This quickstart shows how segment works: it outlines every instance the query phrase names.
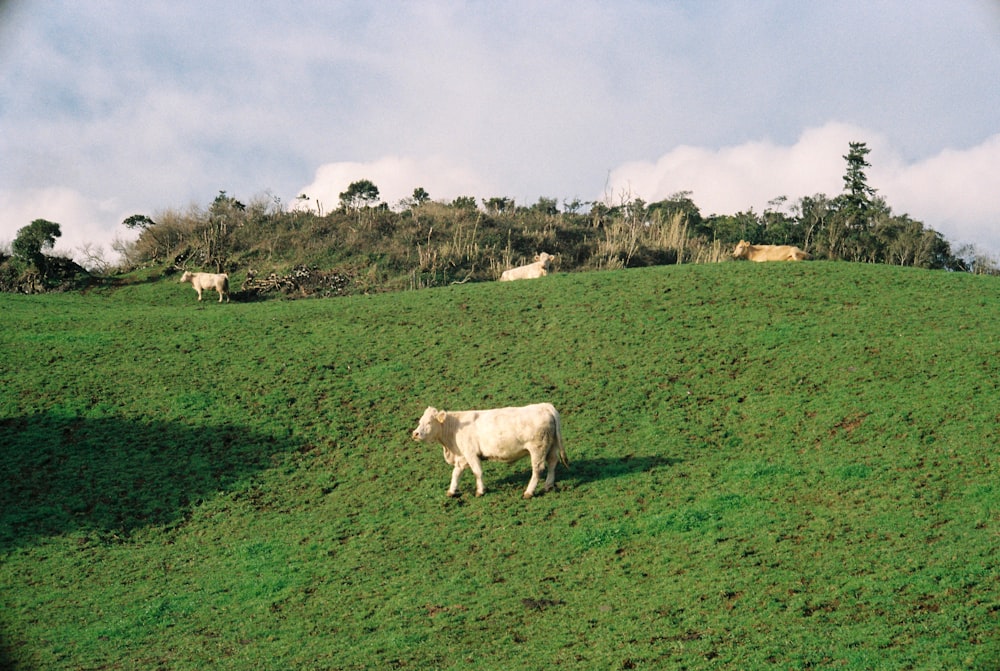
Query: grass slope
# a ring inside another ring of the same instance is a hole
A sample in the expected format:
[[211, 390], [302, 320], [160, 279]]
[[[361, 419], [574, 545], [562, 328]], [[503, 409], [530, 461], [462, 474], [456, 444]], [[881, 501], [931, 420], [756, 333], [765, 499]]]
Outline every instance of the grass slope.
[[[996, 476], [1000, 326], [996, 278], [854, 264], [814, 262], [799, 264], [732, 263], [558, 275], [531, 282], [469, 285], [369, 297], [247, 304], [196, 303], [189, 287], [153, 280], [89, 295], [0, 296], [0, 591], [0, 666], [28, 669], [699, 668], [997, 668], [998, 661], [1000, 489]], [[438, 451], [408, 437], [427, 404], [455, 410], [543, 401], [560, 409], [571, 469], [559, 468], [556, 492], [523, 502], [528, 465], [486, 464], [486, 496], [476, 500], [468, 472], [460, 499], [445, 498], [450, 470]]]

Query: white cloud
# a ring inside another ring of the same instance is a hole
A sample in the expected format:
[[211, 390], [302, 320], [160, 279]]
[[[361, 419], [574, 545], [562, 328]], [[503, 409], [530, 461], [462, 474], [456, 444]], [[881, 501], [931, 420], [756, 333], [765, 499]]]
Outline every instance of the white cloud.
[[60, 224], [61, 235], [57, 240], [52, 254], [74, 258], [78, 263], [84, 259], [80, 251], [87, 244], [93, 249], [102, 248], [106, 261], [115, 262], [119, 258], [111, 249], [114, 239], [130, 240], [136, 237], [125, 229], [116, 225], [133, 213], [124, 211], [114, 199], [98, 200], [90, 198], [73, 189], [61, 187], [34, 188], [14, 191], [0, 190], [0, 245], [7, 246], [14, 240], [18, 231], [37, 219], [44, 219]]
[[995, 252], [1000, 251], [1000, 141], [999, 133], [974, 146], [963, 150], [947, 149], [933, 156], [909, 165], [898, 163], [885, 170], [875, 170], [874, 164], [871, 181], [897, 213], [906, 213], [942, 233], [953, 243], [975, 242]]
[[299, 190], [295, 197], [303, 194], [307, 196], [309, 205], [314, 209], [317, 200], [325, 213], [339, 206], [339, 194], [346, 191], [351, 183], [365, 179], [370, 180], [378, 187], [381, 200], [393, 206], [400, 200], [411, 196], [415, 188], [421, 187], [428, 192], [432, 200], [449, 201], [459, 196], [476, 196], [487, 192], [487, 183], [469, 169], [441, 157], [417, 158], [389, 156], [374, 161], [364, 162], [337, 162], [324, 164], [317, 169], [313, 182]]
[[617, 200], [624, 192], [653, 203], [679, 191], [691, 191], [693, 200], [705, 214], [729, 214], [750, 209], [761, 211], [774, 197], [785, 196], [794, 199], [819, 193], [834, 195], [841, 190], [844, 163], [842, 156], [847, 153], [850, 141], [867, 141], [873, 133], [847, 124], [831, 123], [820, 128], [806, 130], [794, 145], [784, 146], [767, 141], [760, 141], [716, 149], [682, 146], [667, 153], [654, 162], [634, 162], [625, 164], [611, 171], [608, 195]]
[[964, 150], [947, 149], [934, 156], [906, 163], [882, 134], [847, 124], [830, 122], [822, 127], [806, 130], [793, 145], [777, 145], [767, 140], [714, 149], [686, 146], [674, 148], [655, 161], [629, 162], [611, 171], [606, 197], [617, 203], [623, 196], [655, 202], [680, 191], [691, 191], [693, 200], [705, 214], [731, 214], [752, 208], [760, 213], [774, 197], [786, 196], [792, 201], [819, 193], [834, 196], [842, 192], [846, 156], [851, 141], [865, 142], [870, 149], [868, 183], [876, 189], [896, 214], [906, 214], [943, 234], [952, 244], [975, 243], [995, 252], [1000, 249], [1000, 134], [978, 145]]

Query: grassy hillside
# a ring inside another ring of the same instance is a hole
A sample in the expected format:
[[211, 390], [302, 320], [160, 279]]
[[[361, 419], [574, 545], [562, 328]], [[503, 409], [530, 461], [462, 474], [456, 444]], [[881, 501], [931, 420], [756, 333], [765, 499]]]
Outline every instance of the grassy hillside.
[[[997, 483], [1000, 280], [990, 277], [846, 263], [758, 264], [730, 263], [556, 275], [530, 282], [486, 283], [320, 301], [197, 304], [189, 286], [155, 280], [83, 294], [0, 296], [0, 630], [3, 667], [59, 669], [668, 668], [996, 668], [1000, 660], [1000, 487]], [[558, 470], [557, 491], [524, 502], [528, 463], [485, 465], [486, 497], [474, 498], [474, 479], [464, 474], [461, 499], [445, 498], [450, 472], [439, 450], [408, 437], [427, 404], [454, 410], [550, 400], [560, 410], [571, 468]]]

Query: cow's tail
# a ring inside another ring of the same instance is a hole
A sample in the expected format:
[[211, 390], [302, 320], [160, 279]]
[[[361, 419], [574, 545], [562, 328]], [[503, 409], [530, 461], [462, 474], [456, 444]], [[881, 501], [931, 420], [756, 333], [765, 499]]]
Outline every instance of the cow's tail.
[[570, 464], [569, 464], [562, 437], [560, 417], [557, 411], [555, 414], [556, 436], [559, 453], [559, 458], [563, 465], [568, 468]]

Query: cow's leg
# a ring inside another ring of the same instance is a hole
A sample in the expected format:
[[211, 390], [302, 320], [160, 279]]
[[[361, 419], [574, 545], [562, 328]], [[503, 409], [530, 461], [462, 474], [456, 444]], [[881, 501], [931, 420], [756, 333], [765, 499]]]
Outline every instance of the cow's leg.
[[545, 459], [543, 454], [532, 451], [530, 454], [532, 469], [532, 475], [527, 487], [523, 495], [524, 498], [531, 498], [533, 495], [539, 481], [542, 472], [545, 466]]
[[202, 299], [202, 291], [200, 288], [196, 288], [197, 295], [198, 297], [198, 301], [201, 301]]
[[459, 479], [464, 469], [464, 466], [456, 463], [453, 470], [450, 486], [447, 493], [448, 497], [454, 497], [458, 495], [458, 489]]
[[554, 487], [556, 466], [559, 460], [559, 452], [558, 443], [554, 443], [550, 448], [547, 458], [547, 475], [544, 487], [545, 491], [551, 491]]
[[219, 296], [219, 301], [217, 302], [223, 302], [223, 293], [221, 289], [218, 290]]
[[476, 480], [476, 496], [483, 496], [485, 490], [482, 477], [482, 466], [478, 456], [471, 456], [467, 461], [468, 466], [475, 476]]

